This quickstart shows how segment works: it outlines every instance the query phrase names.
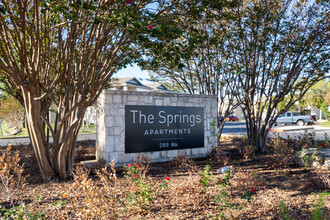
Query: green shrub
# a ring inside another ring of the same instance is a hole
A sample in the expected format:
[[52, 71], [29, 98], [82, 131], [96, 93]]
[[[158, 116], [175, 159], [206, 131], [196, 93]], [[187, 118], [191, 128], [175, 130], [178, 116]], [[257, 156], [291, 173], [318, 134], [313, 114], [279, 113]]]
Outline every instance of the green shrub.
[[285, 205], [283, 201], [280, 201], [280, 205], [279, 203], [280, 207], [279, 206], [280, 210], [280, 214], [279, 212], [280, 215], [282, 220], [292, 220], [295, 218], [292, 218], [288, 211], [288, 210]]
[[328, 104], [327, 104], [324, 102], [321, 107], [321, 110], [324, 114], [327, 120], [330, 121], [330, 112], [328, 110]]
[[211, 165], [206, 165], [202, 171], [200, 171], [201, 177], [199, 181], [200, 182], [203, 187], [204, 185], [204, 187], [208, 185], [212, 178], [211, 167]]
[[330, 195], [330, 192], [324, 192], [319, 195], [318, 203], [317, 203], [312, 211], [312, 219], [315, 220], [325, 220], [326, 218], [324, 216], [324, 204], [323, 197], [329, 195]]
[[[31, 220], [38, 219], [45, 219], [45, 214], [44, 212], [36, 213], [29, 212], [26, 208], [26, 207], [25, 203], [22, 202], [15, 206], [9, 209], [6, 209], [0, 206], [0, 210], [2, 214], [3, 213], [0, 217], [3, 216], [7, 217], [7, 219], [27, 219]], [[0, 219], [2, 219], [1, 217]]]
[[1, 101], [0, 116], [9, 126], [14, 128], [19, 131], [21, 131], [24, 126], [25, 116], [25, 112], [24, 108], [17, 100], [12, 97], [9, 97], [8, 99]]

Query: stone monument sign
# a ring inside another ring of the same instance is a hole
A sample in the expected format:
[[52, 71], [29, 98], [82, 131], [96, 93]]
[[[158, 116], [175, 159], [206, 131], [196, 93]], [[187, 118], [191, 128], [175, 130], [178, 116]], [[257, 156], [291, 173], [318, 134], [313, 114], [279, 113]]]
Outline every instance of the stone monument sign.
[[210, 122], [217, 119], [217, 96], [180, 94], [157, 92], [120, 91], [116, 90], [106, 90], [99, 96], [97, 107], [97, 125], [96, 156], [97, 160], [104, 159], [108, 162], [114, 161], [117, 166], [136, 161], [140, 155], [152, 158], [152, 162], [166, 161], [181, 154], [190, 157], [203, 157], [212, 149], [207, 137], [211, 137], [211, 131]]

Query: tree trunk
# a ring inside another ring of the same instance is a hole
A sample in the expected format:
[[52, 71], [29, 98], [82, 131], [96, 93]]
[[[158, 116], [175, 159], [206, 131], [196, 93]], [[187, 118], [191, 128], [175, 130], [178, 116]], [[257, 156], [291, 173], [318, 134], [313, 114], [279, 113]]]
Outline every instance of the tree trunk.
[[[64, 113], [62, 119], [56, 129], [52, 131], [53, 139], [53, 143], [49, 144], [46, 137], [45, 126], [48, 122], [43, 121], [42, 116], [46, 120], [49, 108], [47, 106], [43, 106], [40, 100], [36, 99], [36, 92], [25, 87], [22, 87], [22, 91], [23, 95], [26, 112], [26, 117], [27, 125], [31, 140], [42, 176], [45, 181], [49, 181], [52, 177], [57, 176], [62, 179], [66, 179], [72, 171], [74, 163], [76, 144], [78, 133], [82, 123], [85, 112], [88, 106], [89, 102], [85, 103], [68, 113]], [[73, 105], [78, 101], [74, 99], [72, 101]], [[49, 154], [51, 150], [53, 153]]]
[[222, 122], [220, 122], [219, 118], [218, 121], [218, 128], [217, 126], [218, 130], [217, 128], [218, 140], [218, 144], [220, 141], [221, 137], [225, 122], [224, 120], [225, 120], [224, 118]]
[[[257, 151], [265, 152], [266, 150], [266, 144], [269, 132], [270, 131], [266, 130], [266, 126], [264, 125], [259, 126], [257, 125], [252, 122], [250, 123], [246, 123], [248, 124], [247, 129], [249, 145], [250, 144], [254, 146], [255, 146]], [[245, 119], [248, 120], [250, 119]]]
[[49, 155], [48, 143], [46, 143], [45, 138], [45, 132], [43, 124], [41, 117], [42, 112], [41, 111], [41, 100], [35, 100], [36, 96], [35, 92], [27, 87], [22, 86], [21, 88], [23, 96], [26, 114], [27, 126], [29, 131], [30, 137], [38, 163], [40, 171], [42, 176], [45, 181], [49, 181], [55, 174], [51, 164], [51, 161]]
[[66, 179], [68, 176], [72, 171], [74, 163], [74, 160], [76, 145], [77, 138], [79, 130], [83, 117], [79, 117], [79, 113], [78, 116], [73, 118], [73, 122], [71, 124], [70, 122], [70, 127], [68, 128], [64, 137], [63, 138], [62, 143], [56, 143], [59, 144], [58, 152], [56, 152], [56, 156], [55, 161], [57, 162], [56, 167], [58, 167], [58, 173], [61, 179]]

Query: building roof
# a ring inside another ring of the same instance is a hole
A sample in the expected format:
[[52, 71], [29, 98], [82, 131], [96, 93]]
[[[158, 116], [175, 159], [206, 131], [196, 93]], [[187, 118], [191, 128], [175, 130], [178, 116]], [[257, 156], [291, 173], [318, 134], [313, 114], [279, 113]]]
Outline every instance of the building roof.
[[159, 90], [170, 91], [172, 91], [168, 89], [165, 85], [157, 83], [153, 83], [155, 84], [147, 84], [145, 85], [155, 90]]
[[151, 90], [153, 89], [149, 87], [142, 84], [141, 81], [140, 81], [135, 77], [126, 77], [124, 78], [119, 78], [113, 81], [112, 84], [113, 87], [124, 86], [129, 86], [138, 87]]

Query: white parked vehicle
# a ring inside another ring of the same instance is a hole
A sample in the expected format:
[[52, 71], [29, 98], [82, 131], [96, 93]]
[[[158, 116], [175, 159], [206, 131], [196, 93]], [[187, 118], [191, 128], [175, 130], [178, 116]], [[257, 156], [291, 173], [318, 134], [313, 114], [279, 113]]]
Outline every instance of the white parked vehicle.
[[299, 126], [303, 126], [306, 124], [312, 123], [313, 121], [313, 120], [312, 116], [308, 115], [301, 115], [300, 113], [292, 112], [287, 112], [285, 113], [280, 115], [276, 121], [275, 125], [280, 124], [296, 124]]

